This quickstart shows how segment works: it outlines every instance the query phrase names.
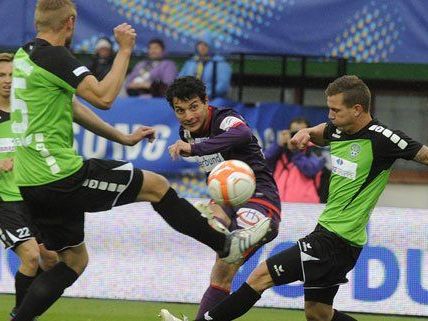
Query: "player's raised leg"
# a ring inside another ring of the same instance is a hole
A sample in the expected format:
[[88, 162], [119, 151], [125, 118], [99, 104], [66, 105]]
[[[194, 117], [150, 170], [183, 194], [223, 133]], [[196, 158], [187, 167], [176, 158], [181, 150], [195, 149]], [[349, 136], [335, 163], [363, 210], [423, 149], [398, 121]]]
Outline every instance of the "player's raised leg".
[[144, 181], [140, 192], [137, 197], [137, 201], [150, 201], [155, 209], [165, 220], [168, 224], [178, 231], [192, 237], [213, 249], [224, 259], [233, 262], [240, 260], [243, 256], [244, 252], [261, 241], [270, 229], [270, 221], [268, 218], [248, 229], [225, 234], [211, 227], [206, 218], [202, 216], [200, 212], [184, 198], [180, 198], [174, 190], [170, 186], [167, 180], [161, 175], [148, 171], [143, 171]]

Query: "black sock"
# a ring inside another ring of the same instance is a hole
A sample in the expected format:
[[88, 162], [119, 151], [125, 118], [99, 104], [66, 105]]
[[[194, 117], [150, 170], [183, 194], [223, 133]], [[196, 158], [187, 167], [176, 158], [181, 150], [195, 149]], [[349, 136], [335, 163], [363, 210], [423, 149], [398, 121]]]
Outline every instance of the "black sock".
[[215, 321], [228, 321], [233, 320], [245, 314], [261, 297], [259, 293], [257, 292], [246, 283], [244, 283], [240, 288], [229, 296], [224, 300], [217, 305], [216, 307], [205, 313], [205, 317], [195, 320], [198, 321], [212, 320]]
[[26, 294], [28, 289], [36, 277], [38, 275], [34, 276], [28, 276], [23, 274], [18, 270], [16, 274], [15, 275], [15, 308], [18, 309], [22, 302]]
[[78, 279], [78, 274], [64, 263], [60, 262], [52, 268], [52, 269], [41, 274], [33, 281], [13, 321], [29, 321], [45, 312], [62, 294], [65, 289], [73, 284]]
[[226, 238], [224, 234], [213, 229], [205, 218], [201, 216], [201, 213], [186, 200], [182, 198], [179, 198], [175, 191], [171, 187], [163, 197], [159, 203], [152, 203], [153, 208], [157, 211], [170, 226], [179, 232], [189, 236], [208, 246], [218, 253], [224, 251]]
[[348, 315], [343, 313], [336, 310], [334, 310], [334, 314], [332, 320], [330, 321], [358, 321], [352, 317]]

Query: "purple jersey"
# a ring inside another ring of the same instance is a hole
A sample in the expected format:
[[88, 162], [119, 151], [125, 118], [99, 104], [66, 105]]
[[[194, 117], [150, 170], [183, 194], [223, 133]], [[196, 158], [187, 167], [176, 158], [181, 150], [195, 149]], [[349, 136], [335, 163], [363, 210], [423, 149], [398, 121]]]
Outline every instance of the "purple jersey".
[[257, 139], [253, 134], [243, 117], [232, 109], [220, 109], [210, 106], [209, 111], [210, 122], [208, 122], [209, 126], [202, 135], [192, 136], [189, 131], [180, 128], [180, 137], [185, 141], [191, 143], [191, 148], [192, 156], [196, 157], [200, 167], [208, 175], [213, 168], [222, 161], [234, 159], [242, 161], [248, 164], [254, 171], [256, 178], [256, 190], [254, 196], [249, 202], [260, 203], [280, 216], [280, 210], [281, 206], [278, 194], [277, 186], [267, 165]]

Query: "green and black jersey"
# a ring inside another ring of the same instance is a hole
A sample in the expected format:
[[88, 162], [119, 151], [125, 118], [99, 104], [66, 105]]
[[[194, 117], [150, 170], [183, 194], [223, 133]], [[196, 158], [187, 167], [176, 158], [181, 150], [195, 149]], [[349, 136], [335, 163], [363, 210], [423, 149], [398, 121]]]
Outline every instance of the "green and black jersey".
[[[14, 155], [16, 147], [16, 140], [13, 135], [11, 131], [11, 126], [10, 113], [0, 110], [0, 161], [9, 158], [14, 158]], [[14, 170], [8, 172], [0, 172], [0, 197], [2, 201], [10, 202], [11, 201], [21, 201], [22, 199], [21, 195], [17, 186], [15, 182], [14, 171]]]
[[319, 224], [357, 246], [363, 246], [367, 241], [366, 227], [371, 213], [388, 180], [390, 169], [395, 160], [401, 158], [409, 160], [413, 159], [421, 148], [421, 144], [411, 139], [401, 131], [391, 130], [374, 119], [365, 127], [353, 135], [348, 135], [336, 128], [332, 123], [328, 123], [324, 132], [324, 138], [328, 141], [331, 148], [332, 173], [330, 182], [328, 202], [325, 209], [319, 219]]
[[12, 129], [21, 142], [16, 151], [15, 162], [16, 182], [18, 186], [34, 186], [46, 184], [70, 176], [82, 167], [83, 161], [73, 148], [74, 138], [72, 124], [73, 119], [72, 104], [72, 99], [78, 85], [90, 72], [64, 46], [52, 46], [46, 40], [36, 39], [18, 50], [15, 56], [13, 64], [12, 104]]

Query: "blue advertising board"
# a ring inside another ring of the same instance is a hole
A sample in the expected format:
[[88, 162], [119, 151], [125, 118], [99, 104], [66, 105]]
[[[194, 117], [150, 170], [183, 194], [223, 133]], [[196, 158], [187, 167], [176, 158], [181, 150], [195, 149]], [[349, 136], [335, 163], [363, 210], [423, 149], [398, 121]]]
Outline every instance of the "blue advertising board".
[[[196, 170], [196, 163], [190, 160], [182, 159], [173, 162], [168, 153], [168, 146], [172, 144], [179, 139], [178, 131], [179, 125], [171, 108], [165, 99], [118, 98], [110, 111], [95, 110], [95, 112], [106, 121], [122, 131], [129, 133], [140, 125], [155, 126], [157, 134], [157, 138], [153, 143], [141, 142], [134, 146], [130, 147], [110, 142], [77, 125], [74, 126], [75, 144], [77, 151], [86, 158], [122, 159], [132, 162], [136, 167], [163, 173], [176, 173], [188, 170]], [[290, 120], [298, 116], [305, 116], [311, 123], [316, 124], [327, 120], [327, 108], [317, 107], [304, 107], [297, 105], [291, 105], [275, 103], [265, 103], [252, 107], [217, 98], [210, 103], [214, 106], [225, 107], [232, 107], [242, 114], [252, 128], [262, 146], [266, 146], [274, 141], [278, 131], [288, 127]]]
[[[238, 52], [286, 53], [291, 54], [344, 57], [366, 62], [395, 62], [428, 63], [428, 16], [428, 2], [417, 0], [361, 0], [357, 1], [337, 0], [320, 1], [306, 0], [269, 0], [245, 1], [239, 0], [231, 2], [220, 0], [207, 1], [203, 0], [135, 0], [131, 1], [113, 0], [75, 0], [78, 10], [78, 21], [73, 46], [76, 51], [91, 51], [98, 37], [102, 35], [110, 36], [114, 27], [123, 22], [128, 22], [134, 26], [138, 34], [136, 51], [142, 51], [151, 37], [161, 38], [165, 40], [167, 49], [171, 52], [193, 53], [196, 40], [209, 33], [215, 49], [223, 53]], [[0, 5], [0, 47], [18, 47], [35, 35], [33, 17], [36, 0], [1, 0]]]

